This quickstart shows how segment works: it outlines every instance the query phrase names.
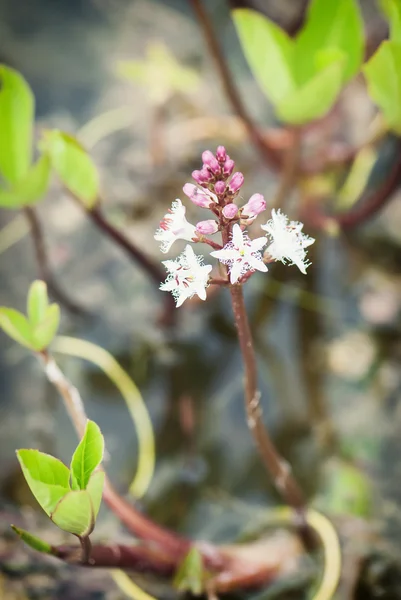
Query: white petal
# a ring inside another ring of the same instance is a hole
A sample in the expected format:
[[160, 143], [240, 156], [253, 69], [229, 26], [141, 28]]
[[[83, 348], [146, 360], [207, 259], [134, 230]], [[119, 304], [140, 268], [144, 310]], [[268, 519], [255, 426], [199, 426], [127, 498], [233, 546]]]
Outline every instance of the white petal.
[[244, 245], [243, 233], [239, 225], [235, 224], [233, 227], [232, 234], [232, 241], [235, 247], [242, 248]]
[[254, 270], [258, 270], [262, 272], [264, 272], [268, 271], [268, 269], [261, 259], [251, 256], [248, 258], [249, 264]]
[[242, 261], [235, 261], [231, 267], [230, 270], [230, 282], [233, 284], [237, 282], [241, 276], [242, 275], [243, 267], [244, 266]]
[[222, 250], [214, 251], [210, 253], [211, 255], [220, 260], [225, 261], [230, 261], [234, 260], [238, 258], [238, 251], [232, 248], [223, 248]]
[[266, 237], [260, 237], [251, 241], [250, 244], [252, 252], [257, 251], [264, 247], [267, 243], [267, 241]]

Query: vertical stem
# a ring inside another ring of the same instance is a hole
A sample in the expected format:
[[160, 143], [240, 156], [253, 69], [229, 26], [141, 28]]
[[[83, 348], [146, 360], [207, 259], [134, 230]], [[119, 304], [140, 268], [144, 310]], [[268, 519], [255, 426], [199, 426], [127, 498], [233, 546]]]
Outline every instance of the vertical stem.
[[276, 487], [287, 503], [296, 510], [304, 522], [305, 501], [301, 489], [292, 474], [290, 465], [282, 458], [276, 449], [264, 425], [262, 417], [262, 409], [260, 405], [260, 393], [258, 389], [256, 360], [251, 333], [243, 296], [242, 285], [230, 286], [230, 290], [235, 321], [237, 331], [244, 364], [245, 376], [245, 403], [248, 425], [266, 469], [273, 480]]
[[79, 536], [78, 535], [81, 546], [82, 551], [82, 555], [81, 560], [83, 564], [91, 564], [91, 560], [90, 558], [92, 549], [92, 545], [89, 536]]

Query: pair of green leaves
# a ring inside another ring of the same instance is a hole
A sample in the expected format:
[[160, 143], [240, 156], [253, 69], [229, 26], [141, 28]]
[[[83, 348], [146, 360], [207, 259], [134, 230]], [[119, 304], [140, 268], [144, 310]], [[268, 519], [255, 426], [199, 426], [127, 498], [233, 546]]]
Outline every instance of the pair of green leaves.
[[50, 162], [48, 158], [42, 157], [34, 164], [32, 160], [32, 150], [34, 115], [34, 99], [31, 89], [23, 77], [17, 71], [0, 64], [0, 175], [4, 182], [0, 190], [0, 206], [13, 209], [28, 205], [34, 204], [43, 197], [47, 190], [50, 174]]
[[3, 185], [0, 189], [0, 207], [15, 209], [34, 204], [41, 200], [47, 192], [52, 169], [56, 172], [67, 189], [89, 209], [93, 207], [99, 195], [99, 179], [97, 169], [86, 152], [75, 138], [57, 130], [45, 132], [40, 146], [41, 156], [33, 163], [32, 151], [35, 102], [32, 91], [23, 76], [13, 69], [0, 64], [0, 177], [3, 181]]
[[255, 77], [265, 94], [274, 105], [278, 117], [285, 122], [296, 125], [300, 125], [321, 117], [332, 107], [345, 83], [351, 79], [359, 70], [363, 57], [364, 40], [363, 23], [356, 0], [311, 0], [306, 21], [304, 26], [295, 39], [290, 38], [287, 33], [266, 17], [255, 11], [248, 9], [237, 9], [233, 11], [233, 18], [245, 56]]
[[28, 294], [27, 305], [27, 316], [14, 309], [4, 307], [0, 307], [0, 326], [7, 335], [23, 346], [35, 351], [41, 351], [47, 348], [57, 331], [60, 319], [60, 312], [58, 304], [49, 304], [46, 284], [42, 281], [37, 280], [31, 286]]
[[95, 471], [103, 459], [104, 445], [104, 440], [99, 428], [93, 421], [88, 421], [84, 436], [75, 451], [69, 468], [56, 458], [37, 450], [23, 449], [16, 451], [25, 478], [31, 491], [42, 508], [55, 524], [63, 530], [81, 537], [87, 537], [93, 530], [101, 502], [105, 473], [101, 471]]
[[401, 136], [401, 4], [400, 0], [381, 0], [381, 5], [390, 25], [390, 40], [383, 42], [371, 59], [365, 65], [363, 69], [367, 82], [370, 95], [382, 111], [389, 128]]

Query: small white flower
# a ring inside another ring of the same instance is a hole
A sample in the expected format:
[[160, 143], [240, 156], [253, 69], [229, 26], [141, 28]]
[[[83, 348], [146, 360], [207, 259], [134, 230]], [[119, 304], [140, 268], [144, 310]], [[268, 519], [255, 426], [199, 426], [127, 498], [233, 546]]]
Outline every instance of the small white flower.
[[239, 225], [235, 224], [233, 227], [231, 241], [225, 245], [223, 249], [211, 252], [211, 255], [217, 258], [223, 263], [229, 265], [230, 277], [230, 282], [233, 284], [237, 282], [243, 274], [251, 270], [257, 270], [265, 272], [268, 270], [262, 259], [260, 251], [262, 247], [266, 244], [266, 237], [261, 237], [254, 240], [250, 240], [247, 234], [243, 233]]
[[163, 253], [167, 253], [170, 249], [173, 243], [178, 239], [189, 241], [197, 237], [195, 226], [188, 222], [185, 217], [186, 208], [182, 204], [181, 200], [177, 199], [172, 205], [171, 209], [165, 215], [160, 224], [159, 228], [156, 232], [154, 238], [162, 243], [160, 248]]
[[168, 272], [167, 280], [160, 285], [160, 289], [166, 291], [170, 291], [175, 298], [177, 307], [181, 306], [183, 302], [196, 294], [204, 301], [206, 298], [206, 288], [208, 285], [209, 276], [212, 266], [203, 264], [203, 256], [199, 256], [195, 254], [191, 246], [187, 245], [183, 253], [175, 260], [162, 261]]
[[272, 218], [266, 224], [261, 226], [267, 232], [270, 243], [266, 251], [274, 260], [296, 265], [304, 275], [306, 273], [306, 269], [311, 263], [306, 260], [307, 251], [305, 249], [316, 241], [311, 237], [302, 233], [303, 223], [294, 221], [288, 222], [288, 217], [279, 210], [272, 209]]

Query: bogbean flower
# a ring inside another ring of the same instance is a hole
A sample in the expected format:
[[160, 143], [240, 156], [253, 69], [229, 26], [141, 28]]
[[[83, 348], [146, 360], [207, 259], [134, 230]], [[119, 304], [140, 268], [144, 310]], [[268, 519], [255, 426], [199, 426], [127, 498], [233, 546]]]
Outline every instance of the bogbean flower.
[[161, 250], [163, 253], [167, 253], [175, 241], [179, 239], [190, 241], [197, 237], [195, 226], [188, 222], [185, 217], [186, 208], [182, 205], [181, 200], [177, 199], [172, 205], [171, 209], [166, 214], [161, 222], [159, 227], [154, 236], [157, 241], [161, 242]]
[[231, 241], [226, 244], [223, 249], [211, 252], [211, 255], [219, 259], [220, 262], [228, 265], [230, 274], [230, 282], [233, 284], [237, 282], [241, 276], [250, 271], [258, 270], [264, 272], [268, 270], [262, 259], [260, 251], [266, 244], [266, 237], [261, 237], [254, 240], [250, 240], [246, 233], [243, 233], [239, 225], [235, 224], [233, 227]]
[[203, 256], [196, 255], [190, 245], [187, 245], [183, 253], [175, 260], [167, 260], [163, 262], [168, 272], [166, 281], [160, 285], [160, 289], [171, 292], [176, 301], [177, 308], [182, 305], [184, 301], [197, 294], [201, 300], [206, 300], [206, 289], [208, 285], [209, 276], [212, 266], [203, 264]]
[[285, 264], [295, 264], [303, 274], [306, 274], [306, 270], [310, 263], [306, 259], [307, 251], [304, 249], [313, 244], [315, 239], [302, 233], [303, 223], [293, 221], [289, 222], [288, 217], [279, 210], [272, 209], [272, 218], [266, 224], [261, 226], [267, 233], [269, 244], [266, 251], [274, 260], [283, 262]]
[[215, 220], [209, 219], [211, 220], [206, 220], [198, 222], [196, 226], [196, 231], [202, 235], [211, 235], [217, 232], [218, 230], [218, 224]]
[[246, 204], [242, 208], [242, 214], [249, 219], [253, 219], [262, 212], [266, 209], [266, 202], [262, 194], [258, 193], [254, 193], [250, 198]]
[[217, 196], [212, 192], [206, 189], [202, 188], [190, 183], [186, 183], [183, 187], [183, 190], [186, 196], [195, 204], [203, 208], [208, 208], [213, 204], [218, 202]]

